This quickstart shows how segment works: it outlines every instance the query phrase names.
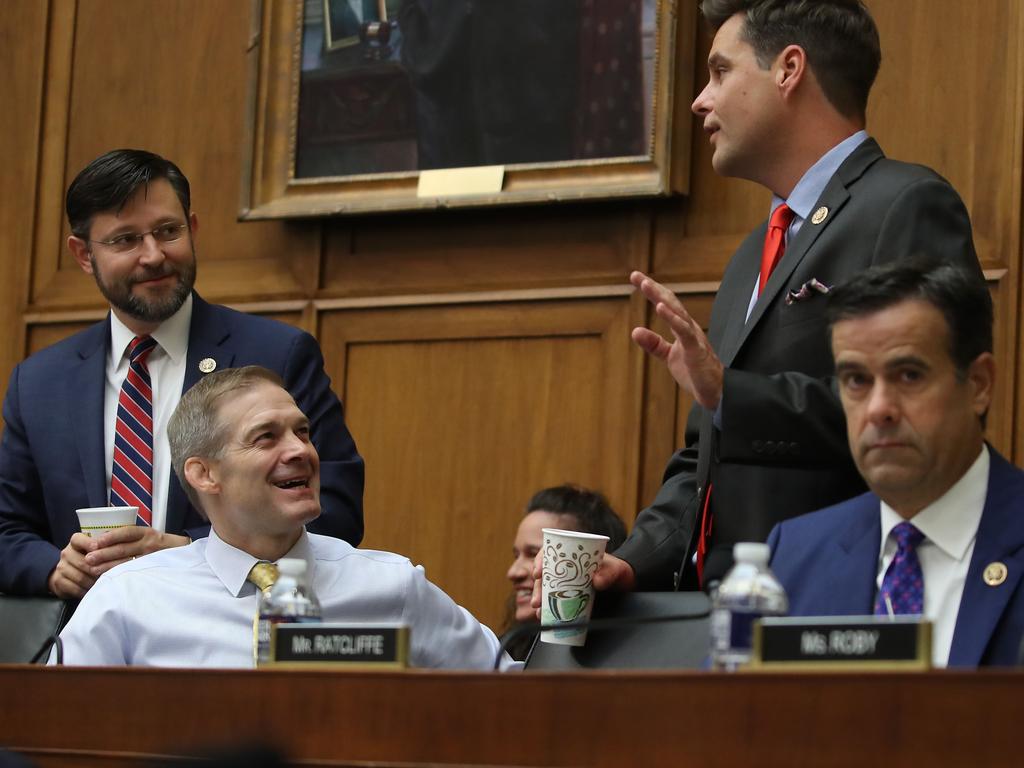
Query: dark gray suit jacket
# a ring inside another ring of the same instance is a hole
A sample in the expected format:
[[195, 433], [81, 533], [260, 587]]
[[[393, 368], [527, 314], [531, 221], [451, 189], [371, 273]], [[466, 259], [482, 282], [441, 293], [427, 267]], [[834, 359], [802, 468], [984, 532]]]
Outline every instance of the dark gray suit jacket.
[[640, 589], [670, 589], [679, 573], [684, 587], [696, 585], [689, 567], [706, 487], [713, 484], [711, 546], [705, 566], [705, 582], [721, 578], [731, 563], [731, 548], [736, 541], [764, 541], [774, 525], [785, 519], [833, 504], [866, 490], [848, 452], [844, 416], [832, 381], [833, 365], [824, 317], [825, 296], [812, 291], [806, 299], [786, 304], [786, 296], [814, 278], [828, 287], [849, 280], [870, 266], [916, 256], [960, 264], [979, 273], [968, 213], [954, 188], [928, 168], [886, 159], [875, 141], [869, 138], [852, 153], [829, 181], [813, 210], [825, 207], [829, 213], [818, 225], [808, 218], [788, 246], [746, 323], [744, 317], [758, 273], [767, 221], [747, 237], [727, 266], [712, 311], [708, 336], [726, 368], [719, 430], [713, 425], [711, 412], [695, 406], [687, 423], [686, 447], [674, 455], [667, 466], [663, 485], [651, 506], [642, 511], [627, 542], [615, 553], [634, 566]]
[[[79, 527], [76, 508], [107, 505], [103, 417], [105, 368], [110, 341], [109, 318], [26, 359], [13, 370], [2, 410], [5, 424], [0, 450], [0, 592], [15, 594], [47, 594], [47, 578], [59, 560], [59, 553]], [[322, 516], [307, 527], [314, 532], [336, 536], [357, 545], [362, 537], [363, 462], [344, 423], [342, 406], [330, 388], [319, 346], [311, 335], [279, 322], [207, 303], [194, 293], [183, 392], [200, 379], [199, 361], [211, 357], [219, 369], [257, 364], [277, 372], [311, 423], [311, 437], [320, 454]], [[178, 481], [172, 475], [168, 497], [166, 531], [196, 538], [208, 533], [208, 527], [189, 503]]]

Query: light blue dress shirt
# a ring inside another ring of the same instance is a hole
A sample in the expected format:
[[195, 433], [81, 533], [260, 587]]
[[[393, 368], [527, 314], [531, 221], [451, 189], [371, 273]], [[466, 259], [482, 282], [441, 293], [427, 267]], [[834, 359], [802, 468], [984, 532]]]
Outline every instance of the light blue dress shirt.
[[[246, 579], [257, 558], [222, 541], [213, 530], [209, 536], [184, 547], [163, 550], [123, 564], [103, 575], [86, 595], [62, 634], [65, 664], [92, 666], [129, 665], [169, 667], [223, 668], [253, 668], [253, 622], [257, 609], [257, 588]], [[417, 667], [491, 670], [499, 644], [494, 634], [425, 577], [424, 571], [396, 553], [356, 549], [342, 540], [304, 532], [287, 556], [304, 558], [326, 622], [398, 623], [410, 626], [410, 663]]]

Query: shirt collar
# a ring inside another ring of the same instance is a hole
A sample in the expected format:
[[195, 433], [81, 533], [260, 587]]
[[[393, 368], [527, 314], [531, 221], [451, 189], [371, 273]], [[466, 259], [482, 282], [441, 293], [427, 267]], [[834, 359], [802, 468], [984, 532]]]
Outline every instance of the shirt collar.
[[803, 175], [786, 200], [773, 194], [771, 212], [784, 202], [793, 210], [801, 220], [809, 217], [815, 204], [823, 192], [828, 182], [842, 164], [868, 137], [866, 130], [860, 130], [845, 139], [828, 151], [813, 165]]
[[[169, 318], [162, 323], [151, 335], [157, 342], [161, 350], [177, 365], [182, 361], [187, 351], [188, 338], [193, 304], [192, 294], [190, 293], [180, 308]], [[125, 325], [114, 312], [110, 312], [111, 341], [110, 354], [115, 369], [124, 356], [128, 346], [136, 334]]]
[[[987, 493], [990, 459], [988, 448], [985, 444], [976, 460], [962, 477], [941, 497], [915, 515], [910, 521], [933, 543], [954, 560], [962, 560], [975, 538], [982, 514]], [[882, 552], [892, 530], [903, 518], [883, 501], [881, 506]]]
[[[205, 555], [211, 569], [224, 586], [233, 596], [238, 597], [247, 583], [248, 574], [259, 559], [250, 554], [227, 543], [218, 537], [212, 527], [208, 537]], [[313, 580], [315, 563], [309, 538], [304, 528], [297, 542], [284, 557], [304, 559], [307, 563], [307, 572], [310, 582]]]

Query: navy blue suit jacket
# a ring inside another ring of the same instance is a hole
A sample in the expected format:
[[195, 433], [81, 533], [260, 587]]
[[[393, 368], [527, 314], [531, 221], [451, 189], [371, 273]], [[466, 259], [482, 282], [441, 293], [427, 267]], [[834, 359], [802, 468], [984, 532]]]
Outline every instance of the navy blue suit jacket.
[[[5, 426], [0, 447], [0, 592], [15, 594], [47, 594], [47, 578], [59, 560], [59, 553], [79, 527], [76, 508], [108, 505], [106, 480], [103, 421], [105, 368], [110, 342], [109, 318], [24, 360], [13, 371], [3, 405]], [[194, 294], [183, 392], [200, 379], [199, 361], [211, 357], [220, 369], [256, 364], [276, 371], [311, 423], [312, 438], [321, 458], [321, 517], [308, 526], [310, 531], [342, 538], [357, 546], [363, 534], [362, 504], [364, 466], [345, 424], [341, 404], [331, 389], [318, 344], [311, 335], [280, 322], [209, 304]], [[208, 533], [208, 526], [192, 507], [172, 472], [168, 500], [166, 531], [196, 537]]]
[[[1024, 569], [1024, 474], [990, 448], [991, 460], [988, 491], [956, 621], [948, 666], [1016, 665], [1024, 627], [1024, 589], [1020, 586]], [[771, 567], [788, 593], [791, 616], [870, 615], [873, 611], [881, 538], [880, 501], [874, 494], [868, 493], [828, 508], [778, 524], [767, 539], [772, 551]], [[999, 586], [988, 586], [982, 578], [986, 566], [996, 560], [1006, 565], [1009, 575]]]

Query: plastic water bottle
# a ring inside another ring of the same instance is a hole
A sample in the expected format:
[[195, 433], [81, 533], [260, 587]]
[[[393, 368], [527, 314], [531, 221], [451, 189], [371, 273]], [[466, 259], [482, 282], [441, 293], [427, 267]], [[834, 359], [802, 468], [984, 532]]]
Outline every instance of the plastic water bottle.
[[736, 543], [733, 550], [735, 564], [712, 597], [712, 611], [710, 624], [712, 664], [715, 669], [734, 670], [750, 661], [752, 652], [754, 622], [764, 616], [785, 615], [788, 611], [788, 600], [783, 588], [767, 566], [771, 550], [766, 543]]
[[272, 660], [271, 638], [273, 624], [284, 623], [317, 622], [321, 620], [321, 606], [307, 580], [307, 564], [304, 559], [286, 558], [277, 562], [279, 576], [271, 589], [260, 597], [259, 606], [259, 618], [257, 630], [257, 665], [263, 665]]

